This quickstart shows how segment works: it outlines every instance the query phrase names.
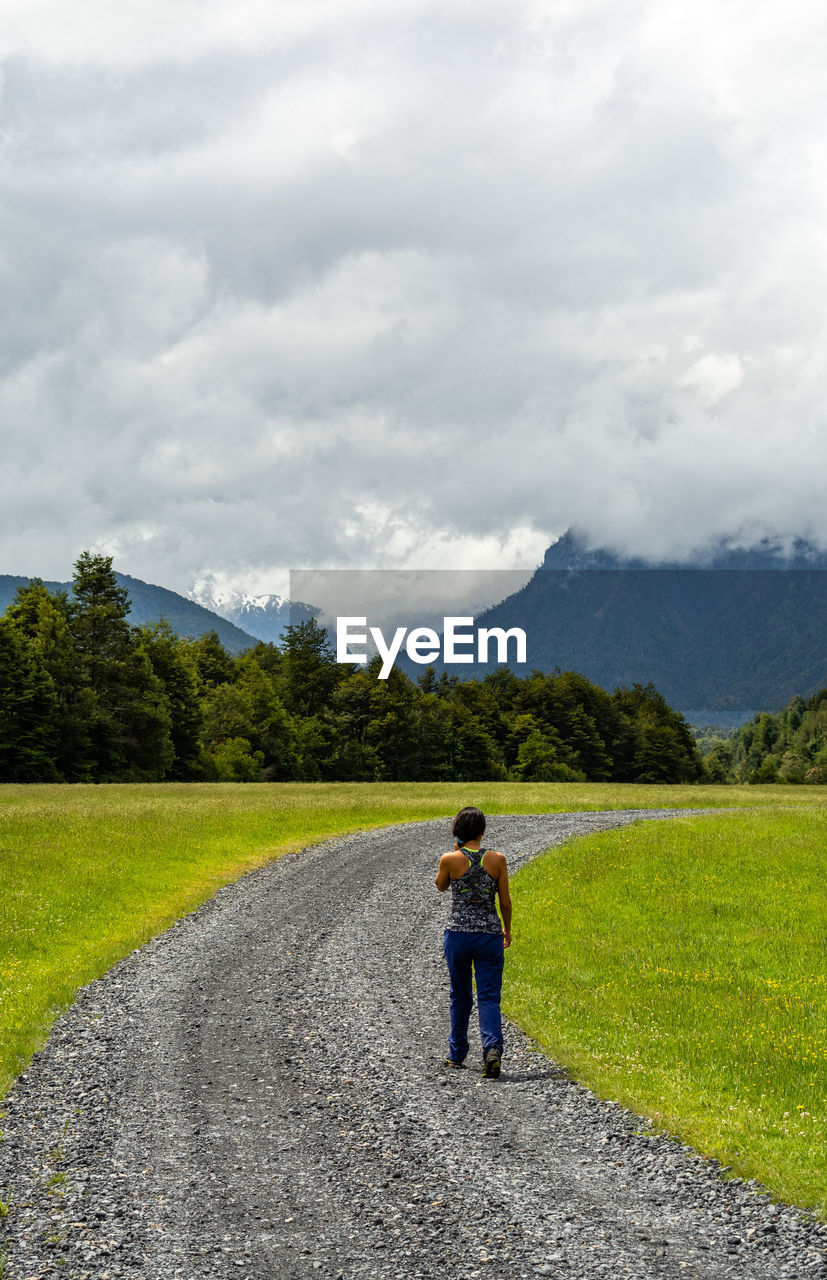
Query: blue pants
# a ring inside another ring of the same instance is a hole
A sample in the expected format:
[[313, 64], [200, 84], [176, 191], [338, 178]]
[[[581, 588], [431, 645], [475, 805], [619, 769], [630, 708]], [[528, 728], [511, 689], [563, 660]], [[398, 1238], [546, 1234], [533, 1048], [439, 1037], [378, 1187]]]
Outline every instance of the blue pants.
[[472, 978], [472, 964], [476, 983], [478, 1013], [483, 1053], [495, 1045], [502, 1054], [503, 1042], [500, 1006], [504, 956], [503, 935], [490, 933], [477, 933], [446, 930], [444, 934], [444, 952], [450, 975], [450, 1003], [451, 1029], [449, 1041], [449, 1057], [456, 1062], [463, 1062], [469, 1050], [467, 1034], [470, 1015], [473, 1005]]

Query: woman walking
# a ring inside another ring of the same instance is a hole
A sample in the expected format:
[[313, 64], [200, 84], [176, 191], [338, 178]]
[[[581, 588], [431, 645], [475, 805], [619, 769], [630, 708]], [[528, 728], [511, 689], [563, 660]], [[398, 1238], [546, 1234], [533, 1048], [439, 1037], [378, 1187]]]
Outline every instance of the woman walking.
[[[455, 1068], [462, 1067], [469, 1048], [467, 1035], [469, 1019], [473, 1005], [472, 972], [476, 982], [478, 1013], [483, 1054], [483, 1077], [495, 1079], [499, 1077], [503, 1047], [500, 1002], [505, 948], [511, 945], [511, 907], [506, 860], [502, 853], [480, 847], [486, 824], [485, 817], [479, 809], [468, 807], [460, 811], [453, 823], [454, 850], [441, 856], [435, 883], [440, 892], [452, 888], [451, 910], [444, 934], [444, 952], [449, 971], [451, 1027], [446, 1065]], [[497, 895], [502, 916], [502, 922], [495, 909]]]

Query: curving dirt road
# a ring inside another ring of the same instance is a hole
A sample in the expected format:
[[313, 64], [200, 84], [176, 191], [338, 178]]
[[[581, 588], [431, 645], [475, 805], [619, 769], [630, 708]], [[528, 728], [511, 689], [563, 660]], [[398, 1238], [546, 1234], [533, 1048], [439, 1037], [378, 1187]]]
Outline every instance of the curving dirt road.
[[[9, 1098], [0, 1157], [0, 1196], [13, 1190], [13, 1210], [5, 1219], [8, 1280], [61, 1276], [84, 1280], [144, 1277], [148, 1280], [294, 1280], [321, 1277], [421, 1280], [536, 1276], [768, 1280], [827, 1275], [825, 1231], [742, 1185], [724, 1182], [714, 1167], [664, 1139], [647, 1136], [637, 1118], [590, 1095], [509, 1027], [501, 1081], [482, 1081], [476, 1069], [453, 1073], [441, 1067], [447, 1030], [447, 978], [440, 950], [445, 902], [431, 884], [437, 858], [450, 845], [446, 821], [362, 833], [282, 860], [248, 876], [85, 990]], [[512, 870], [542, 847], [643, 816], [632, 812], [492, 818], [486, 842], [507, 852]]]

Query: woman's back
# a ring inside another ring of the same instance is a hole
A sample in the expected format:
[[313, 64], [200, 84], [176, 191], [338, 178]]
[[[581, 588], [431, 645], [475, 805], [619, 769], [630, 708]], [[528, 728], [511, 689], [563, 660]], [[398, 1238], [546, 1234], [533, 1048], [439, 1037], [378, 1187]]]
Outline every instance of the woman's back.
[[487, 851], [489, 863], [496, 857], [491, 850], [460, 848], [457, 852], [467, 857], [468, 865], [463, 874], [451, 878], [452, 901], [449, 919], [445, 926], [448, 931], [502, 934], [502, 925], [496, 910], [496, 898], [499, 879], [483, 866]]

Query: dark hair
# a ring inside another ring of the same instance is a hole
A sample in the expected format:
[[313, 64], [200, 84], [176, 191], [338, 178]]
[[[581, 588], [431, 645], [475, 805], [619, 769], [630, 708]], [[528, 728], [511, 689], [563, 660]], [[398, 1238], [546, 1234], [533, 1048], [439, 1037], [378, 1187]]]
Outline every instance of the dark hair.
[[486, 821], [484, 815], [479, 809], [472, 807], [465, 807], [458, 813], [452, 825], [452, 833], [457, 839], [461, 843], [481, 837], [486, 827]]

